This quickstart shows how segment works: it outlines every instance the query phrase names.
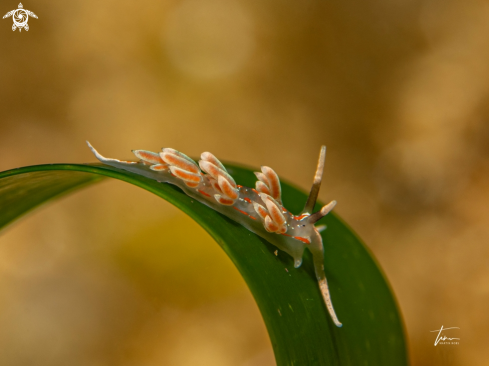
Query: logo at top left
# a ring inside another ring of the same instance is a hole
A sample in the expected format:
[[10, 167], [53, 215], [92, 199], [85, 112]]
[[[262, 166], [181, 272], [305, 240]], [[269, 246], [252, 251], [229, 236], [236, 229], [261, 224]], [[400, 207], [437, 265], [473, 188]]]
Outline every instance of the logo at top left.
[[31, 11], [24, 9], [22, 3], [19, 3], [18, 8], [9, 12], [3, 16], [3, 19], [12, 16], [13, 20], [13, 24], [12, 29], [14, 31], [18, 28], [20, 32], [23, 27], [27, 32], [29, 29], [28, 22], [29, 16], [31, 16], [35, 18], [38, 18], [36, 14], [35, 14]]

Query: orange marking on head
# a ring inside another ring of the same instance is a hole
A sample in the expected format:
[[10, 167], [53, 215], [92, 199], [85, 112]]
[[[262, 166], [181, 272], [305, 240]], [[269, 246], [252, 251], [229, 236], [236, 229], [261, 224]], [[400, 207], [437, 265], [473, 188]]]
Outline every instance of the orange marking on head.
[[196, 190], [201, 194], [205, 196], [210, 197], [212, 196], [210, 195], [205, 192], [201, 190]]
[[238, 188], [243, 188], [243, 186], [241, 185], [237, 185]]
[[245, 197], [244, 200], [245, 201], [251, 204], [252, 203], [251, 199], [250, 199], [247, 197]]
[[293, 238], [302, 242], [307, 243], [305, 244], [310, 244], [310, 240], [308, 239], [307, 238], [294, 236]]
[[250, 218], [254, 220], [257, 220], [257, 218], [253, 217], [255, 216], [249, 215]]
[[259, 194], [259, 193], [256, 189], [252, 188], [250, 189], [257, 194]]

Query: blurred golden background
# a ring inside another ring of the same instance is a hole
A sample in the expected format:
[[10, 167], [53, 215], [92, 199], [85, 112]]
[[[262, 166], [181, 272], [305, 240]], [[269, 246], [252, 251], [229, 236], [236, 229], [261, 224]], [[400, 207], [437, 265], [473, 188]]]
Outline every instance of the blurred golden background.
[[[12, 18], [0, 21], [0, 171], [33, 164], [95, 161], [85, 144], [87, 139], [106, 156], [131, 159], [130, 149], [173, 147], [193, 157], [209, 150], [221, 159], [254, 166], [267, 165], [273, 167], [281, 177], [309, 190], [320, 145], [329, 146], [321, 199], [338, 201], [336, 212], [351, 225], [377, 257], [398, 298], [406, 324], [412, 365], [487, 365], [489, 357], [489, 247], [489, 2], [477, 0], [373, 1], [179, 0], [134, 2], [106, 0], [33, 0], [22, 4], [40, 18], [29, 18], [30, 31], [12, 32]], [[119, 181], [106, 181], [46, 207], [7, 229], [0, 238], [0, 365], [91, 365], [208, 365], [269, 366], [275, 363], [264, 324], [249, 292], [230, 260], [202, 229], [169, 204], [147, 192]], [[434, 332], [441, 327], [459, 327], [460, 346], [434, 346]], [[17, 7], [17, 2], [1, 1], [1, 15]]]

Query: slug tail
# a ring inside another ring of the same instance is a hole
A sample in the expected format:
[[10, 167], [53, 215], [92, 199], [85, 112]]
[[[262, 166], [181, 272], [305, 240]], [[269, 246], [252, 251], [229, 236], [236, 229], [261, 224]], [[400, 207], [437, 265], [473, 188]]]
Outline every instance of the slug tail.
[[97, 159], [103, 163], [113, 166], [118, 167], [130, 165], [138, 164], [137, 162], [129, 161], [124, 161], [116, 159], [108, 158], [107, 158], [103, 156], [87, 141], [86, 142], [87, 144], [90, 149]]
[[86, 141], [86, 142], [88, 146], [92, 152], [96, 157], [96, 158], [102, 162], [105, 160], [108, 160], [99, 153], [89, 142], [90, 141]]

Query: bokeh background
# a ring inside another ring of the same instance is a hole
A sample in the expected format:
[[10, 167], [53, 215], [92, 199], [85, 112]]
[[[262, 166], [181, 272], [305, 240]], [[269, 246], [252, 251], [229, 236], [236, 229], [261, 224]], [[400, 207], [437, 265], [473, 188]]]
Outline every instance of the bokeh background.
[[[11, 32], [12, 18], [0, 21], [0, 171], [33, 164], [95, 161], [84, 143], [87, 139], [106, 156], [131, 159], [130, 150], [172, 147], [194, 156], [209, 150], [222, 159], [254, 166], [267, 165], [305, 190], [309, 188], [321, 143], [329, 147], [321, 199], [338, 201], [337, 211], [360, 235], [379, 261], [396, 293], [406, 323], [412, 365], [488, 365], [489, 356], [489, 183], [489, 2], [480, 0], [364, 1], [193, 0], [129, 1], [99, 0], [29, 0], [22, 4], [40, 17], [29, 21], [30, 31]], [[0, 241], [0, 364], [6, 366], [29, 365], [144, 365], [207, 365], [274, 366], [270, 342], [254, 301], [232, 263], [206, 233], [182, 213], [154, 195], [121, 182], [106, 181], [35, 212], [3, 232]], [[441, 327], [459, 327], [460, 346], [434, 346], [434, 332]], [[1, 0], [0, 15], [18, 7], [16, 2]]]

